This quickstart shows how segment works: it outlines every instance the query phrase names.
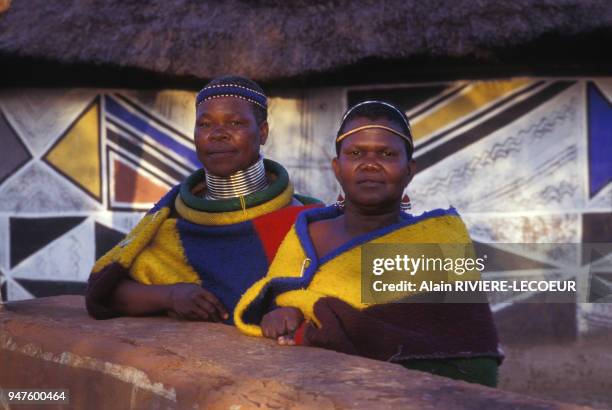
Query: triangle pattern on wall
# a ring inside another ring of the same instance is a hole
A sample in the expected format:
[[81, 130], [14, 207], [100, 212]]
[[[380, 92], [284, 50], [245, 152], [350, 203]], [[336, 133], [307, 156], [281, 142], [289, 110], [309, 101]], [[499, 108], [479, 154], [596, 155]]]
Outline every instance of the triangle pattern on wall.
[[101, 201], [102, 195], [101, 166], [101, 155], [100, 109], [99, 98], [96, 98], [67, 129], [65, 133], [60, 137], [44, 156], [44, 160], [56, 170], [96, 200]]
[[37, 251], [78, 225], [86, 219], [85, 217], [63, 217], [41, 218], [31, 218], [11, 217], [9, 221], [10, 241], [11, 245], [10, 254], [10, 266], [12, 268]]

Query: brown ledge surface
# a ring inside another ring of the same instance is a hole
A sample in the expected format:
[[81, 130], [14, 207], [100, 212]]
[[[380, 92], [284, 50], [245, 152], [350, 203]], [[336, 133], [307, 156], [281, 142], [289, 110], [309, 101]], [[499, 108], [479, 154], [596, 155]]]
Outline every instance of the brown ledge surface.
[[0, 305], [0, 388], [66, 388], [70, 390], [70, 408], [176, 408], [247, 409], [251, 408], [332, 409], [347, 408], [380, 409], [429, 409], [434, 408], [457, 409], [573, 409], [579, 406], [540, 400], [517, 394], [406, 370], [400, 366], [314, 348], [300, 347], [279, 347], [272, 341], [242, 336], [235, 328], [220, 324], [180, 321], [163, 317], [141, 318], [121, 318], [98, 322], [87, 315], [82, 296], [59, 296]]

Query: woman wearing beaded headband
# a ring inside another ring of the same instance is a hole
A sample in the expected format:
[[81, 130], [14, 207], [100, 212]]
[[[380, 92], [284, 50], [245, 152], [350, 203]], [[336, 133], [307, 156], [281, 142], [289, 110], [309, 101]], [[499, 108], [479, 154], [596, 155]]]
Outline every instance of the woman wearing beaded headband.
[[[305, 211], [299, 215], [294, 225], [285, 238], [266, 276], [251, 287], [236, 306], [235, 321], [241, 331], [249, 335], [276, 338], [280, 344], [310, 345], [402, 364], [407, 367], [487, 385], [495, 385], [498, 361], [502, 359], [497, 347], [497, 335], [488, 304], [398, 303], [395, 294], [382, 294], [375, 304], [362, 301], [361, 244], [463, 244], [458, 247], [445, 247], [441, 252], [454, 258], [463, 258], [473, 250], [466, 228], [454, 209], [437, 209], [416, 217], [405, 213], [400, 208], [403, 191], [414, 176], [415, 163], [412, 159], [413, 145], [410, 125], [404, 114], [393, 105], [377, 101], [368, 101], [351, 108], [344, 117], [335, 141], [337, 156], [332, 163], [335, 175], [346, 195], [343, 205]], [[428, 301], [432, 295], [407, 290], [400, 296]], [[474, 279], [477, 275], [469, 271], [461, 279]], [[458, 280], [456, 275], [443, 275], [445, 280]], [[425, 276], [417, 276], [414, 280], [424, 280]]]
[[165, 313], [185, 319], [233, 322], [231, 312], [244, 290], [264, 275], [282, 237], [306, 203], [317, 202], [310, 198], [294, 194], [287, 172], [280, 164], [262, 158], [260, 151], [268, 136], [267, 99], [261, 88], [254, 82], [241, 77], [221, 77], [210, 82], [197, 95], [194, 141], [198, 157], [203, 167], [165, 195], [124, 240], [96, 262], [89, 280], [86, 301], [88, 310], [95, 318], [108, 318], [120, 315], [141, 315]]
[[[403, 186], [399, 208], [404, 211], [411, 209], [407, 194], [402, 193], [416, 172], [416, 162], [412, 159], [413, 149], [413, 139], [410, 125], [408, 120], [403, 112], [393, 105], [382, 101], [365, 101], [352, 107], [343, 117], [335, 142], [336, 155], [339, 159], [342, 143], [354, 134], [371, 130], [377, 130], [398, 136], [405, 150], [406, 166], [402, 168], [402, 178], [400, 182]], [[331, 163], [338, 179], [337, 173], [340, 169], [338, 165], [338, 158]], [[335, 205], [341, 208], [345, 206], [346, 199], [342, 198]], [[355, 194], [359, 195], [368, 191], [359, 189]], [[398, 198], [391, 198], [392, 203]]]

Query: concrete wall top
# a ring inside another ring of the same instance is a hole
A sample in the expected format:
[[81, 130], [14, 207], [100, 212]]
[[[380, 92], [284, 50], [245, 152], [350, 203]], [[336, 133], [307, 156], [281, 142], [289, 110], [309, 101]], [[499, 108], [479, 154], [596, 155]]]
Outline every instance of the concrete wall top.
[[280, 347], [271, 341], [241, 336], [235, 328], [220, 324], [179, 321], [165, 317], [121, 318], [98, 322], [87, 315], [82, 296], [60, 296], [11, 303], [0, 305], [0, 388], [68, 388], [72, 408], [255, 408], [362, 408], [366, 409], [387, 408], [422, 409], [432, 408], [475, 409], [489, 408], [572, 409], [577, 406], [534, 399], [517, 394], [456, 381], [405, 369], [401, 366], [314, 348], [300, 347]]

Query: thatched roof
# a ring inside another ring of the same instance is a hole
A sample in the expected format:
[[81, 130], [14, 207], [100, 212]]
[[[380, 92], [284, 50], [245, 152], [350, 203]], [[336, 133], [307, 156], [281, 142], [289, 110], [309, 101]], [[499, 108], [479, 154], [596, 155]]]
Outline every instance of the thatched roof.
[[[207, 79], [221, 74], [234, 73], [265, 81], [291, 78], [318, 73], [329, 73], [366, 61], [418, 64], [429, 64], [433, 61], [471, 61], [477, 64], [496, 64], [527, 59], [545, 61], [552, 54], [559, 56], [566, 55], [569, 61], [606, 58], [612, 37], [612, 2], [605, 0], [339, 0], [230, 0], [226, 1], [210, 0], [14, 0], [0, 16], [0, 56], [4, 59], [38, 59], [70, 65], [84, 64], [135, 69], [176, 78]], [[599, 51], [587, 51], [587, 46], [604, 41], [608, 44], [598, 44]], [[572, 47], [580, 57], [567, 56]]]

